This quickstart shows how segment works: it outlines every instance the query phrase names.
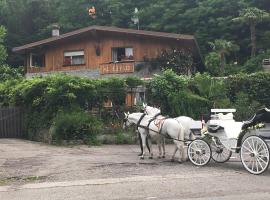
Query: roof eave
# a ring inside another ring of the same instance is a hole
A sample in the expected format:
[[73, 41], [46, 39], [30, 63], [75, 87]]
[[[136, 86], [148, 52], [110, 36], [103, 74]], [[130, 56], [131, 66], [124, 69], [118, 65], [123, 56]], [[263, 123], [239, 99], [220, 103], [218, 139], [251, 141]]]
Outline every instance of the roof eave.
[[161, 32], [143, 31], [131, 29], [127, 29], [111, 27], [97, 26], [93, 26], [89, 27], [77, 30], [67, 33], [64, 34], [57, 37], [53, 37], [43, 40], [31, 43], [21, 46], [13, 48], [12, 51], [16, 53], [23, 53], [28, 50], [32, 48], [34, 48], [48, 44], [55, 43], [53, 42], [65, 40], [78, 35], [92, 31], [112, 32], [116, 33], [120, 33], [125, 34], [123, 33], [130, 34], [139, 35], [147, 37], [166, 38], [166, 39], [187, 40], [195, 40], [195, 37], [192, 35], [186, 35], [167, 33]]

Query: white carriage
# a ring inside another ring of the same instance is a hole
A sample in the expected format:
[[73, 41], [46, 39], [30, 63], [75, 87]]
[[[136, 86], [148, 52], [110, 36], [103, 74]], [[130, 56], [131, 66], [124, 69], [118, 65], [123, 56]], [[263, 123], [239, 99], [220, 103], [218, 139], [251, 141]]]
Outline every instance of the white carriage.
[[223, 163], [229, 160], [233, 152], [240, 153], [241, 161], [246, 170], [253, 174], [260, 174], [266, 171], [269, 165], [269, 154], [270, 134], [270, 109], [265, 108], [256, 112], [250, 120], [242, 122], [238, 122], [233, 119], [233, 113], [237, 111], [234, 109], [211, 109], [211, 118], [205, 125], [205, 131], [202, 136], [191, 142], [188, 147], [188, 157], [192, 163], [198, 166], [204, 166], [212, 159], [217, 162]]

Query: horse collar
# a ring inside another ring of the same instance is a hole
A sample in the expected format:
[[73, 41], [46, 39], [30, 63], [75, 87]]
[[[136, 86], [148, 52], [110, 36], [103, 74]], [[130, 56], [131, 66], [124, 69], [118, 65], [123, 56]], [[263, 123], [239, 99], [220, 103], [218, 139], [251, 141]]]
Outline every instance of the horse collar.
[[139, 127], [141, 122], [146, 115], [144, 112], [143, 114], [140, 118], [137, 124], [137, 130], [138, 128]]

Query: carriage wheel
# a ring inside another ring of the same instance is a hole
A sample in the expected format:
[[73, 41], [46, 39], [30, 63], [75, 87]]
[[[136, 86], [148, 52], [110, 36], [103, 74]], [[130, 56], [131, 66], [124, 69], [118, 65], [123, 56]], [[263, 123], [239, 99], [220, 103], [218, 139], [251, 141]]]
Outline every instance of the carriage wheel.
[[210, 161], [211, 157], [211, 150], [209, 144], [203, 140], [200, 139], [196, 139], [189, 144], [188, 149], [188, 156], [190, 161], [195, 165], [199, 166], [203, 166], [205, 165]]
[[211, 149], [212, 153], [212, 158], [215, 162], [219, 163], [223, 163], [227, 162], [230, 158], [232, 154], [232, 151], [228, 150], [219, 140], [215, 138], [215, 141], [212, 140], [210, 144]]
[[264, 140], [257, 136], [250, 136], [246, 138], [242, 144], [241, 148], [241, 152], [240, 154], [242, 163], [246, 169], [248, 171], [253, 174], [257, 175], [262, 173], [267, 170], [267, 169], [269, 165], [269, 148], [267, 144]]

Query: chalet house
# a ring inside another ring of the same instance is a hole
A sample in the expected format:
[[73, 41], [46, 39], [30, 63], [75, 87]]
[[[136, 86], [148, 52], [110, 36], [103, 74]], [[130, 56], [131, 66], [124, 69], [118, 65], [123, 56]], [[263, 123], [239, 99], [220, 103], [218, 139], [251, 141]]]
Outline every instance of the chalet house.
[[[35, 42], [14, 48], [13, 51], [24, 56], [25, 60], [26, 76], [30, 77], [38, 75], [46, 75], [57, 72], [63, 72], [69, 74], [95, 78], [100, 78], [110, 76], [126, 76], [135, 75], [144, 78], [149, 78], [154, 71], [148, 69], [148, 61], [157, 57], [162, 51], [174, 48], [188, 51], [192, 53], [194, 60], [198, 67], [197, 70], [202, 71], [203, 66], [198, 45], [194, 36], [170, 33], [146, 31], [102, 26], [92, 26], [59, 35], [59, 27], [56, 26], [52, 31], [52, 37], [47, 39]], [[133, 99], [131, 94], [131, 101]]]
[[[195, 62], [202, 67], [199, 49], [195, 38], [191, 35], [186, 35], [170, 33], [157, 32], [110, 27], [100, 26], [92, 26], [81, 29], [60, 35], [58, 27], [52, 30], [52, 37], [47, 39], [35, 42], [14, 48], [13, 51], [24, 56], [25, 60], [26, 76], [42, 75], [54, 72], [63, 72], [71, 74], [92, 77], [101, 77], [111, 75], [138, 75], [142, 77], [147, 77], [152, 76], [148, 69], [144, 69], [143, 63], [156, 57], [164, 50], [175, 48], [189, 51], [193, 54]], [[199, 72], [204, 69], [198, 68]]]

